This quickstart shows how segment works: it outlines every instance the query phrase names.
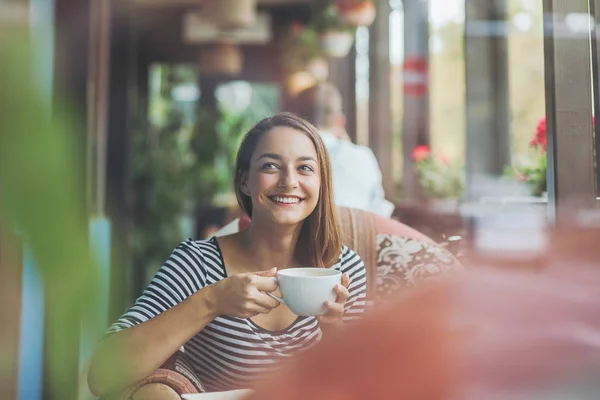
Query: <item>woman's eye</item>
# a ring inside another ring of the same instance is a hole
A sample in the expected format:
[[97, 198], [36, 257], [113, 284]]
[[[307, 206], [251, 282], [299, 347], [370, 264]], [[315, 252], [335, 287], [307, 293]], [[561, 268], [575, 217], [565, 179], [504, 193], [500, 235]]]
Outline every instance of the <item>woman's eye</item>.
[[304, 165], [300, 167], [301, 170], [307, 172], [313, 172], [314, 170], [311, 166], [305, 165]]
[[262, 167], [263, 170], [269, 170], [277, 168], [276, 164], [272, 163], [265, 163]]

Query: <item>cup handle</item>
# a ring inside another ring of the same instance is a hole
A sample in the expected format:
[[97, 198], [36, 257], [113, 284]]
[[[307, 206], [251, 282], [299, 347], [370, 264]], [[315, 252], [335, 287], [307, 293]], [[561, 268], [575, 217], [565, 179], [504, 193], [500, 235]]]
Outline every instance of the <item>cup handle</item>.
[[[269, 292], [265, 292], [266, 294], [276, 300], [282, 304], [285, 304], [284, 300], [280, 297], [276, 296]], [[279, 283], [277, 277], [275, 277], [275, 279], [278, 285], [279, 285]]]
[[282, 304], [285, 304], [284, 300], [281, 298], [277, 296], [276, 296], [269, 292], [265, 292], [267, 295], [278, 301]]

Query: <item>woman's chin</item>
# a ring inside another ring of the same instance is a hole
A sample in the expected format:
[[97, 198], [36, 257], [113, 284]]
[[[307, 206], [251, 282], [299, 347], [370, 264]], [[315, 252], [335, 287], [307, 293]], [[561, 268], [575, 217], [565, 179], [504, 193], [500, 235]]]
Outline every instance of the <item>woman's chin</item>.
[[[286, 226], [297, 225], [301, 223], [309, 216], [312, 211], [309, 207], [303, 207], [303, 204], [298, 206], [270, 207], [261, 210], [260, 214], [260, 218], [273, 224], [276, 225]], [[255, 210], [254, 218], [258, 217], [258, 210]]]
[[303, 222], [305, 218], [296, 217], [292, 216], [273, 216], [272, 222], [276, 225], [287, 226], [297, 225]]
[[272, 213], [271, 219], [274, 224], [281, 225], [296, 225], [303, 222], [307, 218], [309, 214], [308, 214], [299, 210], [295, 212], [290, 211], [280, 212], [282, 211]]

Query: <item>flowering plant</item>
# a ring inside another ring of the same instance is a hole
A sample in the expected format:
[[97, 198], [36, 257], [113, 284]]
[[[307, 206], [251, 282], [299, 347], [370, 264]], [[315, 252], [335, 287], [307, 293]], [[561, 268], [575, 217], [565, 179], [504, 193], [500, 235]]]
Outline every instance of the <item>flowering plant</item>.
[[341, 18], [339, 10], [335, 3], [331, 0], [325, 0], [323, 1], [317, 1], [313, 3], [311, 22], [317, 32], [322, 33], [328, 31], [348, 31], [354, 33], [356, 28], [350, 26]]
[[538, 123], [535, 133], [529, 143], [530, 151], [529, 155], [518, 160], [514, 166], [508, 167], [505, 171], [505, 176], [513, 178], [528, 185], [533, 196], [541, 196], [547, 191], [546, 168], [547, 164], [546, 149], [547, 144], [546, 127], [546, 120], [544, 116]]
[[420, 190], [423, 195], [428, 198], [458, 198], [462, 196], [464, 185], [464, 175], [462, 165], [455, 163], [450, 163], [446, 157], [442, 154], [433, 154], [428, 146], [421, 145], [414, 148], [411, 154], [419, 181]]
[[317, 32], [313, 27], [301, 24], [302, 23], [293, 20], [283, 37], [280, 43], [280, 62], [283, 70], [287, 73], [292, 73], [304, 70], [310, 61], [322, 56]]

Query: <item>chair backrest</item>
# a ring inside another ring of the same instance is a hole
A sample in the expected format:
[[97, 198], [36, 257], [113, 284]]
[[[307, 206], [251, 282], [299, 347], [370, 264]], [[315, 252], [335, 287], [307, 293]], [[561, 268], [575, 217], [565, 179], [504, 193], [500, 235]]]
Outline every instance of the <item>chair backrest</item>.
[[362, 259], [365, 265], [367, 272], [367, 297], [370, 298], [371, 294], [375, 293], [376, 287], [377, 261], [376, 225], [373, 213], [365, 211], [343, 207], [338, 207], [340, 222], [342, 228], [344, 244], [356, 252]]

